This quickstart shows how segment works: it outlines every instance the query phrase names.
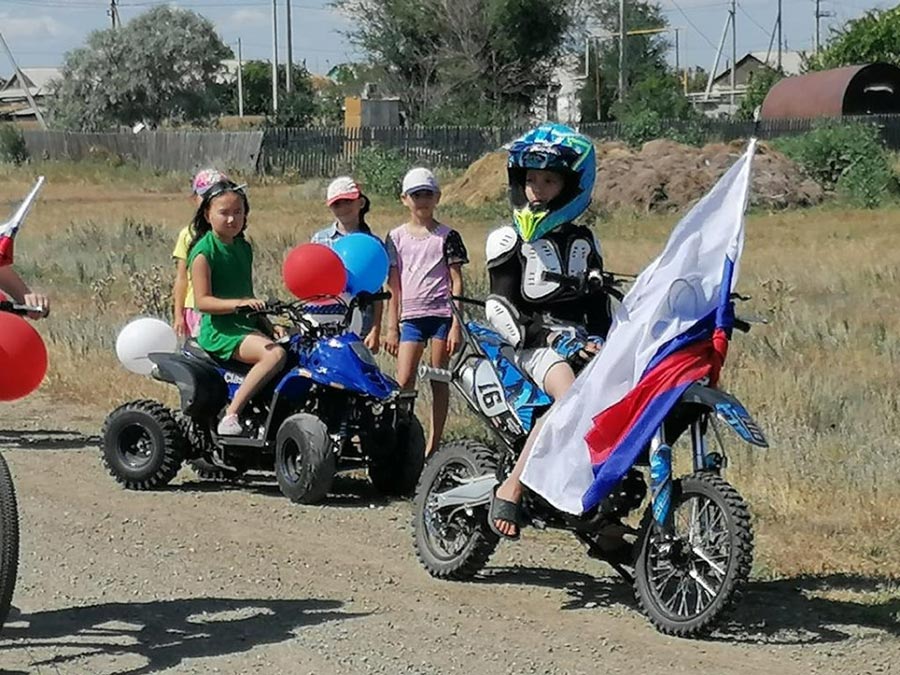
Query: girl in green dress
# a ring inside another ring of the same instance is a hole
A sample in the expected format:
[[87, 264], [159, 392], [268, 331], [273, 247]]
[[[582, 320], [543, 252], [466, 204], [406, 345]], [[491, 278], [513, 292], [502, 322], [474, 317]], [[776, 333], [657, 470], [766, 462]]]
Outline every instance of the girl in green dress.
[[[281, 370], [286, 358], [286, 351], [260, 330], [260, 320], [237, 312], [239, 308], [262, 309], [266, 301], [254, 297], [252, 278], [253, 250], [244, 236], [249, 205], [244, 189], [227, 180], [214, 184], [205, 194], [194, 220], [194, 238], [187, 257], [194, 289], [196, 309], [203, 313], [198, 340], [201, 347], [213, 356], [222, 360], [232, 359], [252, 365], [218, 425], [218, 435], [239, 435], [243, 431], [238, 416], [250, 398]], [[280, 338], [280, 328], [273, 331]]]

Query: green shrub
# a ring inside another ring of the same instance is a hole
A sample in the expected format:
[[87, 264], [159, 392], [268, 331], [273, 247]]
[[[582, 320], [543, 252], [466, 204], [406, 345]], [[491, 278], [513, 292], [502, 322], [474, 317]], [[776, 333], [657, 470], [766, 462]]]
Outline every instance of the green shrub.
[[802, 166], [806, 173], [822, 185], [825, 189], [834, 191], [852, 204], [872, 208], [882, 205], [895, 189], [896, 183], [888, 153], [875, 126], [857, 123], [827, 123], [807, 133], [796, 137], [777, 139], [772, 142], [774, 146]]
[[633, 147], [639, 147], [648, 141], [664, 138], [683, 144], [698, 146], [703, 145], [707, 139], [707, 132], [700, 119], [688, 119], [666, 120], [657, 112], [651, 109], [646, 109], [622, 119], [622, 134], [621, 139]]
[[353, 173], [363, 184], [365, 190], [372, 194], [395, 197], [400, 194], [402, 180], [408, 168], [408, 162], [399, 150], [375, 144], [362, 149], [356, 156], [353, 165]]
[[25, 143], [23, 134], [19, 128], [11, 124], [0, 124], [0, 162], [12, 163], [18, 165], [23, 163], [28, 157], [27, 149]]

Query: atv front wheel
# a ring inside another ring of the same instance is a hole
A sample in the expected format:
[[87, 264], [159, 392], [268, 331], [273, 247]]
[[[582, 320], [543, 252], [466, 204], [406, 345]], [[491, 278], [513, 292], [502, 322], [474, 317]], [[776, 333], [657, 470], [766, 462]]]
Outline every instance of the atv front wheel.
[[753, 542], [749, 511], [742, 498], [732, 486], [716, 474], [701, 471], [674, 482], [672, 503], [674, 534], [667, 538], [653, 525], [652, 506], [648, 508], [643, 519], [635, 569], [635, 593], [641, 610], [661, 632], [682, 637], [694, 637], [710, 631], [737, 601], [750, 572], [752, 562]]
[[276, 439], [275, 462], [275, 473], [281, 492], [294, 503], [313, 504], [324, 499], [331, 487], [336, 469], [336, 457], [326, 425], [316, 416], [306, 413], [298, 413], [287, 418], [279, 428]]
[[149, 490], [168, 484], [179, 471], [187, 452], [187, 443], [181, 428], [170, 410], [157, 402], [149, 400], [139, 400], [122, 405], [107, 416], [102, 432], [102, 460], [105, 467], [115, 480], [126, 488], [134, 490]]
[[413, 507], [413, 529], [415, 549], [420, 562], [431, 575], [438, 578], [465, 579], [472, 577], [484, 567], [499, 542], [499, 537], [491, 530], [487, 520], [487, 505], [470, 509], [459, 507], [437, 508], [437, 494], [461, 485], [464, 480], [496, 473], [496, 454], [488, 447], [478, 442], [462, 440], [444, 445], [431, 456], [425, 466], [416, 489]]
[[406, 497], [413, 494], [424, 466], [426, 438], [421, 422], [413, 414], [407, 422], [386, 436], [393, 441], [391, 447], [377, 450], [370, 459], [368, 469], [369, 480], [384, 495]]

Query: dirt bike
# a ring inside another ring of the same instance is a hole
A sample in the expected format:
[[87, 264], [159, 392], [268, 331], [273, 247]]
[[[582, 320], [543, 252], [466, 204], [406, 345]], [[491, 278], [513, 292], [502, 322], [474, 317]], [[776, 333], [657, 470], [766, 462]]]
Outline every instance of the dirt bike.
[[[751, 445], [767, 447], [766, 439], [756, 422], [736, 398], [699, 380], [686, 390], [639, 459], [608, 497], [593, 509], [577, 517], [559, 511], [527, 488], [521, 504], [525, 523], [538, 529], [555, 528], [572, 532], [586, 547], [588, 556], [606, 562], [633, 587], [639, 607], [659, 631], [687, 638], [709, 631], [738, 598], [750, 572], [754, 544], [748, 508], [739, 494], [722, 476], [727, 463], [718, 424], [723, 423]], [[422, 368], [421, 377], [451, 382], [476, 416], [487, 423], [499, 442], [492, 446], [475, 440], [460, 440], [443, 445], [427, 462], [415, 494], [413, 522], [414, 547], [421, 563], [434, 578], [469, 579], [484, 567], [500, 541], [487, 520], [494, 488], [509, 475], [535, 422], [553, 401], [515, 366], [512, 348], [497, 332], [477, 322], [464, 320], [464, 311], [454, 306], [453, 310], [463, 330], [463, 346], [446, 370]], [[676, 479], [672, 474], [672, 446], [684, 435], [689, 441], [694, 472]], [[637, 529], [622, 522], [642, 506], [649, 490], [643, 474], [650, 473], [651, 497]], [[457, 296], [459, 305], [485, 307], [482, 301]], [[712, 432], [719, 451], [708, 449], [707, 436]], [[734, 328], [749, 331], [749, 323], [737, 318]], [[586, 285], [583, 278], [569, 280], [573, 287]]]
[[112, 476], [128, 489], [147, 490], [169, 483], [186, 459], [192, 462], [202, 477], [237, 478], [249, 470], [273, 471], [283, 494], [297, 503], [316, 503], [327, 495], [336, 471], [367, 468], [370, 481], [381, 492], [392, 495], [411, 495], [424, 464], [425, 433], [413, 410], [416, 393], [400, 391], [397, 382], [380, 371], [372, 354], [350, 326], [364, 304], [389, 297], [390, 293], [362, 294], [349, 302], [333, 296], [310, 302], [268, 302], [264, 309], [246, 313], [285, 321], [292, 328], [289, 335], [277, 341], [289, 354], [283, 371], [251, 399], [242, 415], [243, 435], [217, 436], [217, 419], [237, 390], [251, 366], [232, 360], [218, 360], [203, 350], [195, 340], [188, 340], [182, 352], [150, 354], [155, 379], [178, 386], [182, 411], [177, 415], [158, 402], [141, 400], [124, 404], [109, 415], [103, 428], [102, 460]]
[[[5, 459], [0, 453], [0, 630], [8, 615], [16, 582], [19, 556], [19, 522], [16, 495], [12, 477]], [[0, 301], [0, 311], [12, 313], [24, 316], [31, 312], [42, 312], [41, 308], [17, 304], [10, 301]]]

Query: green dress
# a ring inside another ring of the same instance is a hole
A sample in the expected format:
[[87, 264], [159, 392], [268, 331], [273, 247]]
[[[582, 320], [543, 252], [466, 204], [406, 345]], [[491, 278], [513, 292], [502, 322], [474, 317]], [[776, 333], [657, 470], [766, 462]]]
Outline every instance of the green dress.
[[[225, 244], [210, 230], [190, 250], [188, 257], [189, 269], [198, 255], [204, 255], [211, 269], [211, 294], [217, 298], [226, 299], [253, 298], [252, 270], [253, 254], [251, 245], [242, 237], [238, 237], [230, 244]], [[220, 359], [229, 359], [246, 336], [259, 328], [257, 318], [238, 313], [215, 315], [203, 313], [198, 342], [205, 351]]]

